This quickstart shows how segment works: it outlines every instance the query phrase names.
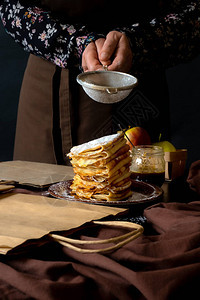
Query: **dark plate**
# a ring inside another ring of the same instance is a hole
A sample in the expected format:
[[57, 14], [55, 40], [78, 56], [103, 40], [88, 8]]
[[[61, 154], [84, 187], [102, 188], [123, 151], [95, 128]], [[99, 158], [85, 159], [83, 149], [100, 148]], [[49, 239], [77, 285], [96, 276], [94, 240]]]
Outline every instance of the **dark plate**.
[[49, 187], [48, 191], [51, 196], [61, 199], [67, 200], [76, 201], [92, 204], [99, 204], [101, 205], [122, 207], [127, 206], [139, 204], [145, 204], [149, 202], [156, 201], [157, 201], [161, 198], [163, 194], [163, 190], [160, 187], [143, 182], [139, 181], [132, 181], [132, 188], [133, 192], [132, 196], [125, 200], [117, 201], [103, 201], [105, 200], [100, 201], [94, 200], [77, 198], [77, 197], [71, 195], [70, 184], [71, 186], [72, 180], [67, 180], [69, 181], [65, 181], [54, 184]]

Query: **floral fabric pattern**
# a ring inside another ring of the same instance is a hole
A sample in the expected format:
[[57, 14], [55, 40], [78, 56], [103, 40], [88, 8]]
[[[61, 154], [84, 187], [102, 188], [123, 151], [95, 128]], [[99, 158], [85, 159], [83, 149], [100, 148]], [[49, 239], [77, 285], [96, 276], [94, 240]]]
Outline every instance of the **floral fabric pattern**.
[[[123, 32], [129, 37], [134, 57], [133, 67], [136, 72], [142, 72], [147, 69], [173, 66], [175, 64], [186, 61], [200, 53], [200, 5], [199, 1], [175, 0], [169, 1], [169, 13], [163, 16], [155, 18], [142, 24], [139, 23], [133, 24], [129, 27], [118, 28], [114, 29]], [[0, 16], [3, 24], [9, 35], [27, 51], [44, 58], [61, 67], [67, 68], [72, 61], [78, 64], [83, 51], [88, 43], [102, 37], [101, 33], [94, 33], [88, 32], [86, 25], [76, 24], [63, 24], [58, 20], [52, 17], [50, 12], [36, 6], [39, 1], [32, 1], [33, 5], [28, 4], [24, 5], [20, 0], [2, 0], [0, 7]]]
[[172, 8], [174, 9], [174, 13], [169, 13], [161, 17], [153, 19], [142, 26], [139, 24], [134, 24], [130, 27], [118, 28], [117, 30], [125, 33], [130, 39], [134, 57], [134, 68], [136, 68], [137, 72], [142, 72], [146, 69], [163, 68], [174, 66], [176, 64], [186, 62], [190, 60], [200, 53], [200, 1], [195, 1], [191, 2], [190, 1], [175, 1], [177, 6], [173, 3]]
[[[63, 24], [52, 18], [49, 12], [35, 6], [32, 7], [28, 6], [26, 7], [16, 0], [10, 1], [5, 0], [0, 6], [0, 14], [3, 24], [7, 31], [14, 39], [18, 43], [27, 51], [34, 54], [42, 57], [61, 67], [67, 67], [75, 45], [77, 46], [76, 39], [77, 32], [81, 33], [84, 28], [82, 25], [73, 25]], [[83, 45], [83, 42], [79, 44], [80, 49]]]

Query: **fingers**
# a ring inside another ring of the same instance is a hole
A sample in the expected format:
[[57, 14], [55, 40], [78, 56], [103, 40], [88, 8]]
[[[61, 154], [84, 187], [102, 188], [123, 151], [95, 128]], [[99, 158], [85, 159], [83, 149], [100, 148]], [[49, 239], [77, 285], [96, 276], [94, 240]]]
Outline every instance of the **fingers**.
[[105, 43], [105, 39], [101, 38], [97, 40], [96, 39], [95, 43], [97, 50], [98, 57], [100, 62], [101, 62], [102, 66], [107, 66], [111, 64], [111, 60], [107, 59], [109, 60], [102, 61], [100, 60], [100, 56]]
[[108, 61], [110, 61], [116, 49], [120, 39], [121, 35], [121, 33], [116, 31], [112, 31], [107, 34], [106, 39], [103, 46], [101, 50], [101, 52], [99, 56], [100, 60], [103, 65], [106, 65]]
[[90, 43], [86, 48], [83, 53], [82, 58], [82, 67], [84, 72], [89, 71], [101, 70], [103, 65], [108, 66], [108, 70], [113, 71], [129, 72], [132, 66], [132, 60], [133, 56], [129, 41], [125, 34], [116, 31], [112, 31], [107, 34], [106, 39], [102, 38]]
[[[133, 59], [132, 51], [130, 46], [129, 41], [125, 34], [115, 31], [113, 31], [108, 33], [106, 40], [102, 48], [100, 55], [100, 60], [103, 65], [109, 65], [108, 70], [113, 71], [129, 72], [132, 66], [132, 57]], [[106, 63], [109, 59], [111, 63]]]
[[129, 42], [127, 38], [124, 34], [122, 34], [117, 47], [116, 50], [114, 59], [112, 63], [109, 68], [109, 70], [114, 70], [124, 72], [129, 72], [132, 66], [132, 59], [133, 57]]
[[96, 46], [94, 42], [91, 42], [86, 48], [83, 53], [82, 58], [82, 67], [84, 72], [89, 71], [94, 71], [99, 69], [103, 67], [102, 66], [98, 58], [98, 55]]

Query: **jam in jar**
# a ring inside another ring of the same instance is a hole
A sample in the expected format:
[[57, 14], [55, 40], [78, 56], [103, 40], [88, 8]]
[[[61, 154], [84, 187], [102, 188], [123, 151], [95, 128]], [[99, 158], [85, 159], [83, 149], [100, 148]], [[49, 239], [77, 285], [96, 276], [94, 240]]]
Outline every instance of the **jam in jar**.
[[164, 182], [165, 178], [165, 166], [164, 153], [162, 147], [150, 145], [142, 145], [138, 146], [135, 146], [132, 151], [132, 163], [130, 168], [131, 172], [131, 178], [135, 180], [138, 180], [157, 185], [157, 186], [161, 186]]

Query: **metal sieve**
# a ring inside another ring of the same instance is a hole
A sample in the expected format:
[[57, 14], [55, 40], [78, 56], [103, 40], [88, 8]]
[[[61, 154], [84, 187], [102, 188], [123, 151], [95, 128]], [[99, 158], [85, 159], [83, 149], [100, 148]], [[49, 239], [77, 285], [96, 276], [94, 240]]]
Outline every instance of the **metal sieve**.
[[82, 73], [77, 76], [77, 81], [82, 87], [88, 96], [94, 100], [98, 102], [105, 103], [115, 103], [120, 101], [126, 98], [137, 84], [138, 82], [137, 78], [129, 74], [121, 72], [113, 71], [91, 71]]

